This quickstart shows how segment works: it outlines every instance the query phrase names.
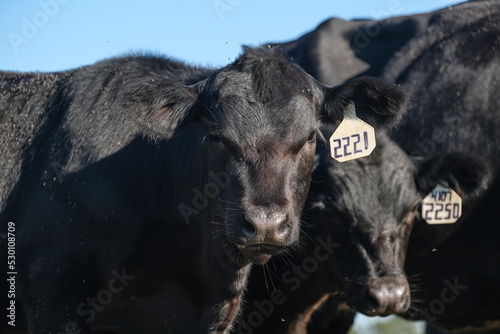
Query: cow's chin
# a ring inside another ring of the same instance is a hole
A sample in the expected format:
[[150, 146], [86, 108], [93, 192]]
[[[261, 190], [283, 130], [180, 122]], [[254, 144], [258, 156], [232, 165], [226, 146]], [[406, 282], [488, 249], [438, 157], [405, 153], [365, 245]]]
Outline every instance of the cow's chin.
[[257, 244], [244, 246], [231, 243], [226, 243], [224, 246], [227, 255], [232, 262], [236, 265], [240, 267], [247, 265], [251, 263], [256, 264], [265, 264], [271, 257], [280, 253], [285, 249], [285, 247], [273, 245], [265, 244]]
[[257, 244], [255, 245], [250, 245], [246, 246], [241, 249], [241, 253], [251, 262], [255, 264], [265, 264], [271, 257], [280, 253], [285, 249], [279, 246], [274, 245], [262, 244]]

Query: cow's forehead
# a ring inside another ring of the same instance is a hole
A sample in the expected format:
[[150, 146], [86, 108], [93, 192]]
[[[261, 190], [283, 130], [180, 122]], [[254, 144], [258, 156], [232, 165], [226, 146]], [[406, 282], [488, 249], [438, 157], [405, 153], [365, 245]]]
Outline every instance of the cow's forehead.
[[357, 160], [342, 163], [332, 162], [330, 173], [332, 183], [331, 188], [335, 195], [335, 206], [345, 214], [350, 217], [363, 229], [364, 225], [368, 225], [369, 229], [377, 230], [381, 227], [397, 226], [418, 198], [418, 196], [413, 179], [413, 166], [407, 156], [398, 150], [392, 150], [391, 154], [377, 155], [378, 151], [373, 151], [375, 155]]
[[[277, 140], [287, 138], [292, 134], [298, 137], [307, 135], [311, 130], [318, 127], [319, 121], [316, 102], [319, 100], [313, 96], [313, 88], [305, 86], [299, 89], [298, 83], [294, 83], [296, 87], [281, 87], [267, 96], [262, 92], [258, 92], [253, 74], [235, 72], [227, 73], [223, 72], [217, 77], [213, 81], [206, 103], [209, 109], [209, 123], [222, 135], [230, 138], [238, 142], [267, 138]], [[279, 85], [284, 83], [275, 82], [274, 84]]]
[[215, 108], [211, 111], [211, 117], [216, 131], [218, 130], [220, 135], [231, 139], [235, 142], [243, 144], [248, 142], [255, 143], [261, 141], [277, 141], [289, 139], [293, 141], [294, 138], [301, 139], [312, 131], [318, 128], [319, 120], [314, 106], [307, 98], [299, 96], [292, 96], [286, 104], [265, 103], [261, 103], [241, 98], [241, 96], [229, 96], [225, 98], [222, 98]]
[[234, 64], [224, 68], [214, 75], [209, 88], [218, 96], [237, 95], [255, 102], [266, 103], [275, 103], [282, 104], [294, 96], [301, 95], [312, 99], [313, 95], [318, 93], [318, 87], [308, 74], [294, 64], [285, 62], [278, 68], [273, 62], [269, 62], [268, 66], [249, 68], [245, 70], [235, 69]]
[[255, 144], [260, 141], [272, 142], [273, 141], [292, 144], [294, 139], [303, 141], [313, 129], [317, 129], [319, 122], [318, 113], [322, 90], [303, 70], [280, 55], [273, 52], [262, 50], [246, 50], [244, 54], [234, 62], [213, 75], [204, 90], [204, 98], [203, 103], [208, 106], [209, 112], [207, 119], [213, 130], [223, 137], [229, 138], [236, 143]]

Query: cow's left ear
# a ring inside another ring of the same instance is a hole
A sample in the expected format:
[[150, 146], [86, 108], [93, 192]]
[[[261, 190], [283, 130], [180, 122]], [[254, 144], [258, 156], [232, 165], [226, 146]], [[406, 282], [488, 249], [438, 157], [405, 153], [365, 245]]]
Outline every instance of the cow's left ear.
[[[484, 196], [490, 185], [492, 180], [492, 174], [487, 164], [481, 159], [465, 153], [449, 153], [429, 158], [414, 160], [416, 166], [415, 175], [415, 182], [420, 195], [424, 198], [435, 188], [438, 183], [446, 182], [462, 199], [462, 215], [469, 215], [474, 207], [478, 200]], [[426, 224], [420, 215], [418, 221], [414, 226], [411, 235], [411, 240], [409, 246], [409, 251], [413, 254], [425, 254], [442, 244], [461, 226], [464, 221], [463, 219], [459, 220], [456, 224], [432, 225]]]
[[322, 115], [327, 121], [334, 122], [338, 122], [342, 120], [344, 115], [344, 110], [351, 100], [354, 102], [357, 116], [368, 124], [378, 127], [389, 129], [398, 123], [406, 110], [407, 100], [407, 96], [401, 87], [396, 85], [372, 78], [366, 77], [351, 80], [339, 86], [331, 87], [324, 87], [324, 98], [322, 108]]
[[177, 128], [183, 121], [196, 102], [197, 98], [197, 86], [186, 86], [162, 77], [149, 77], [136, 80], [125, 85], [118, 98], [121, 105], [138, 124], [147, 135], [158, 139], [167, 139], [171, 138]]
[[446, 182], [462, 199], [465, 202], [473, 201], [483, 195], [487, 190], [492, 179], [492, 174], [487, 164], [481, 159], [470, 154], [462, 153], [450, 153], [439, 155], [431, 158], [416, 162], [416, 170], [415, 181], [419, 192], [424, 196], [432, 191], [439, 182]]

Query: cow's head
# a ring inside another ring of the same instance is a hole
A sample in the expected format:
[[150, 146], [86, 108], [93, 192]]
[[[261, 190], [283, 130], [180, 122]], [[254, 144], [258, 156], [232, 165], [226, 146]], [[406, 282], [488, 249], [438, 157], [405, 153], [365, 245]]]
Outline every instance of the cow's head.
[[130, 109], [135, 108], [152, 133], [166, 139], [172, 136], [176, 129], [193, 122], [198, 123], [204, 155], [202, 164], [205, 181], [209, 183], [215, 174], [226, 173], [217, 194], [209, 205], [213, 227], [220, 230], [213, 235], [222, 236], [222, 242], [227, 252], [255, 263], [263, 263], [298, 240], [300, 225], [300, 213], [308, 192], [311, 170], [316, 148], [316, 136], [321, 122], [339, 122], [343, 117], [343, 110], [350, 100], [354, 101], [359, 116], [369, 123], [380, 126], [386, 126], [398, 121], [406, 101], [405, 96], [398, 87], [372, 79], [358, 79], [336, 87], [327, 87], [317, 82], [296, 65], [273, 50], [244, 48], [244, 53], [234, 62], [194, 85], [188, 86], [161, 77], [153, 78], [144, 78], [130, 86], [124, 96], [125, 106]]
[[328, 260], [335, 262], [334, 266], [345, 285], [347, 302], [353, 309], [368, 315], [381, 315], [402, 312], [410, 306], [410, 294], [409, 285], [404, 272], [404, 264], [407, 244], [419, 199], [413, 178], [414, 174], [413, 165], [405, 153], [384, 135], [377, 134], [377, 146], [370, 156], [342, 163], [337, 162], [330, 157], [328, 152], [320, 151], [319, 164], [314, 173], [311, 194], [311, 203], [320, 209], [320, 221], [314, 224], [320, 228], [320, 235], [329, 234], [340, 244], [337, 255]]
[[[377, 137], [377, 146], [370, 156], [349, 162], [339, 163], [329, 157], [329, 150], [320, 151], [318, 157], [318, 166], [314, 170], [310, 201], [311, 205], [318, 210], [319, 214], [313, 230], [322, 236], [329, 235], [339, 244], [338, 253], [330, 259], [328, 265], [334, 268], [333, 272], [345, 285], [347, 303], [355, 310], [368, 315], [385, 315], [405, 312], [411, 305], [410, 286], [404, 269], [410, 233], [414, 225], [430, 233], [427, 237], [431, 239], [437, 237], [421, 218], [420, 209], [421, 200], [441, 181], [446, 181], [463, 196], [471, 197], [482, 191], [488, 178], [481, 164], [467, 160], [467, 156], [459, 154], [448, 154], [417, 163], [384, 135], [379, 133]], [[431, 249], [426, 245], [422, 245], [425, 249]]]

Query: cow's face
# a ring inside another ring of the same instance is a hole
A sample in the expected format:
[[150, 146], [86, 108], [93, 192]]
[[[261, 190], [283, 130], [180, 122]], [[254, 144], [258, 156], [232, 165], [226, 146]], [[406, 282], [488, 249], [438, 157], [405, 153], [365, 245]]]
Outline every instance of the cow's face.
[[[322, 225], [320, 234], [330, 233], [340, 245], [337, 256], [333, 259], [345, 284], [347, 303], [354, 309], [367, 315], [384, 315], [406, 311], [410, 305], [410, 289], [404, 270], [404, 264], [408, 240], [419, 201], [419, 197], [414, 182], [413, 165], [404, 152], [384, 137], [378, 136], [377, 147], [370, 156], [353, 161], [342, 163], [335, 162], [329, 157], [323, 157], [317, 175], [312, 179], [321, 182], [317, 204], [324, 206], [321, 220], [317, 225]], [[317, 189], [311, 191], [317, 193]]]
[[[231, 258], [239, 263], [246, 261], [263, 264], [272, 256], [298, 241], [300, 226], [300, 213], [307, 195], [316, 142], [316, 131], [322, 121], [337, 122], [343, 119], [343, 110], [350, 100], [355, 102], [357, 114], [370, 124], [385, 126], [399, 119], [405, 103], [405, 96], [397, 87], [372, 79], [358, 79], [337, 87], [326, 87], [315, 81], [299, 67], [272, 50], [246, 48], [244, 54], [231, 64], [192, 86], [187, 86], [159, 77], [142, 79], [130, 85], [122, 98], [124, 106], [139, 114], [139, 120], [145, 123], [143, 131], [151, 132], [157, 137], [169, 139], [180, 125], [190, 122], [198, 122], [202, 129], [193, 140], [201, 138], [203, 154], [202, 173], [207, 191], [215, 194], [207, 208], [216, 244], [222, 245]], [[217, 190], [207, 188], [217, 185]]]
[[258, 68], [251, 68], [246, 71], [238, 71], [233, 65], [217, 74], [201, 94], [205, 110], [203, 118], [206, 126], [205, 140], [207, 165], [210, 173], [217, 174], [224, 171], [231, 175], [229, 184], [221, 189], [210, 207], [214, 209], [216, 228], [223, 231], [231, 247], [236, 246], [246, 258], [255, 263], [264, 263], [271, 255], [275, 255], [298, 240], [300, 212], [308, 192], [311, 169], [316, 147], [316, 132], [319, 126], [319, 97], [311, 79], [297, 68], [289, 65], [264, 78], [258, 78]]

